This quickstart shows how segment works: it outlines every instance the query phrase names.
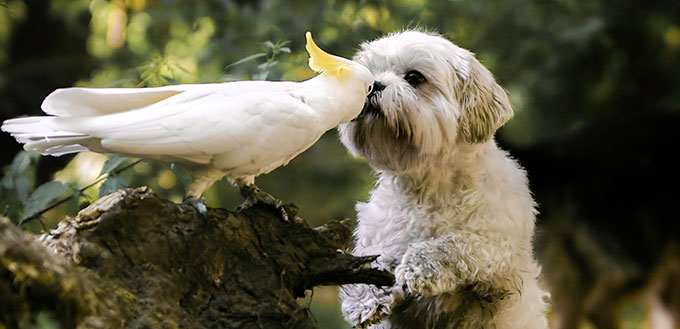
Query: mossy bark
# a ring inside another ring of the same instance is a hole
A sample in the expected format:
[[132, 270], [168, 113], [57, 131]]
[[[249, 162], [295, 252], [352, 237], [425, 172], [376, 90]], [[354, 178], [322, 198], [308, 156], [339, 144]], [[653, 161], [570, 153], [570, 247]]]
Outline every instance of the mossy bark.
[[45, 315], [66, 328], [316, 328], [308, 310], [298, 304], [296, 299], [313, 286], [362, 282], [389, 286], [394, 282], [391, 274], [369, 268], [373, 257], [355, 257], [343, 251], [351, 235], [350, 220], [335, 222], [313, 230], [296, 215], [294, 207], [287, 207], [290, 223], [281, 219], [277, 211], [266, 206], [257, 206], [240, 213], [210, 208], [206, 217], [199, 215], [192, 207], [162, 200], [145, 187], [119, 191], [102, 198], [72, 218], [65, 218], [54, 231], [34, 239], [28, 238], [4, 219], [0, 223], [0, 327], [21, 328], [36, 322], [36, 315]]

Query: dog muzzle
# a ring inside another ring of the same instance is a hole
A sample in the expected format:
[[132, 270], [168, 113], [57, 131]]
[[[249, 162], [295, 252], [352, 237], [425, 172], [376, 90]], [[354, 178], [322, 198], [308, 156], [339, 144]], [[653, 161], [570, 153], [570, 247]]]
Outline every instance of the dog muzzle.
[[380, 105], [379, 101], [381, 97], [382, 92], [386, 87], [382, 82], [378, 81], [374, 81], [374, 84], [372, 90], [366, 98], [365, 102], [363, 106], [362, 110], [358, 116], [351, 121], [358, 121], [363, 119], [369, 115], [377, 115], [381, 113]]

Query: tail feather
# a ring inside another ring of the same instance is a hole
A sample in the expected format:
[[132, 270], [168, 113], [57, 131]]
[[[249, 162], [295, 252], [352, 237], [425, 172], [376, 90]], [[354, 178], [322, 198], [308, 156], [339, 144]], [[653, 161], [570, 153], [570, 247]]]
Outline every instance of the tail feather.
[[98, 139], [92, 137], [86, 134], [66, 131], [61, 130], [55, 121], [56, 117], [29, 117], [6, 120], [0, 129], [11, 134], [16, 140], [24, 145], [24, 150], [37, 152], [44, 155], [60, 156], [66, 154], [96, 149], [99, 143]]

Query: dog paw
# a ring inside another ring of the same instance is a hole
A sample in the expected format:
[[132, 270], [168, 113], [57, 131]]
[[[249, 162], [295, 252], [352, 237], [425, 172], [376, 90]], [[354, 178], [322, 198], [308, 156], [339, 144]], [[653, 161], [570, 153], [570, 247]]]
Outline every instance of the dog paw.
[[413, 294], [426, 296], [433, 295], [440, 293], [448, 286], [453, 286], [455, 282], [447, 282], [452, 279], [450, 274], [444, 273], [443, 267], [439, 259], [436, 249], [427, 248], [425, 245], [410, 248], [403, 257], [401, 263], [395, 268], [395, 274], [396, 286], [402, 289], [407, 294]]
[[362, 318], [361, 322], [356, 326], [363, 329], [368, 328], [381, 322], [390, 314], [390, 306], [383, 304], [379, 304], [375, 310], [365, 318]]
[[391, 294], [384, 290], [370, 285], [354, 284], [352, 285], [346, 285], [341, 289], [340, 294], [342, 301], [342, 312], [346, 320], [353, 326], [360, 328], [367, 328], [382, 321], [390, 312], [391, 305], [393, 301]]

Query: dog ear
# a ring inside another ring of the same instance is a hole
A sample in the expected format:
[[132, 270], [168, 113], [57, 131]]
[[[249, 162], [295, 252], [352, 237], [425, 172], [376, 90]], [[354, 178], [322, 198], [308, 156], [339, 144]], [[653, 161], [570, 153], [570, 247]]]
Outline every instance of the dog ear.
[[497, 84], [492, 74], [476, 59], [472, 58], [470, 62], [470, 70], [468, 76], [462, 79], [461, 87], [458, 95], [458, 99], [462, 111], [459, 123], [459, 134], [466, 142], [473, 143], [480, 143], [490, 139], [494, 132], [512, 117], [513, 111], [508, 96], [501, 86]]

